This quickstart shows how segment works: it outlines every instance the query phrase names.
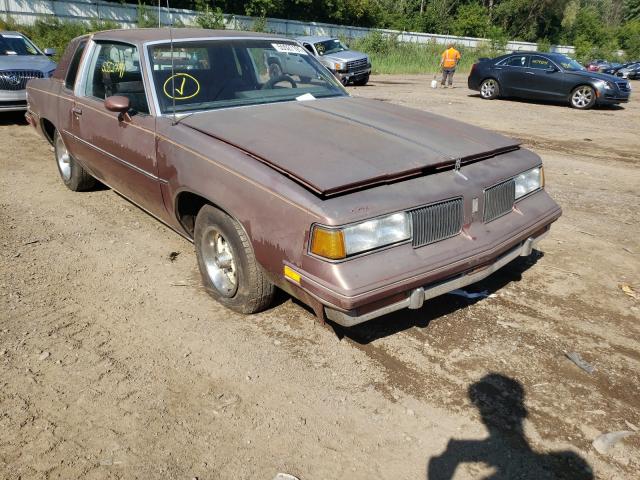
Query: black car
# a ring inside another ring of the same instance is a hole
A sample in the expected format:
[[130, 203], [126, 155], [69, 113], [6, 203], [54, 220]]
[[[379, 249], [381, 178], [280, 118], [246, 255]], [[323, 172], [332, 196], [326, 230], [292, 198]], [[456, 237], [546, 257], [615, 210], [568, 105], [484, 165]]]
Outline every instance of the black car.
[[[626, 78], [635, 80], [640, 79], [640, 62], [637, 62], [632, 64], [627, 67]], [[619, 77], [620, 76], [620, 72], [618, 72]]]
[[588, 109], [595, 105], [614, 104], [628, 102], [631, 89], [628, 81], [598, 72], [589, 72], [576, 61], [562, 54], [544, 53], [526, 53], [518, 52], [491, 59], [482, 60], [473, 65], [468, 81], [468, 87], [481, 93], [482, 98], [489, 99], [500, 97], [519, 97], [523, 98], [567, 102], [573, 107], [579, 109]]

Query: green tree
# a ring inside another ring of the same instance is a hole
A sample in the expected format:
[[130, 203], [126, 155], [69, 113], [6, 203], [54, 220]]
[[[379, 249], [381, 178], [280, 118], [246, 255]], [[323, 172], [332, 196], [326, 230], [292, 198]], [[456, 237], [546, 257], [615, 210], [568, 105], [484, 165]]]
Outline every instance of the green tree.
[[617, 37], [621, 48], [625, 51], [626, 59], [633, 60], [640, 58], [640, 19], [636, 19], [627, 22], [619, 29]]
[[624, 4], [623, 15], [626, 20], [636, 20], [640, 19], [640, 0], [624, 0]]
[[158, 27], [158, 17], [151, 11], [150, 11], [148, 6], [140, 1], [138, 1], [137, 18], [137, 26], [141, 28]]
[[196, 0], [195, 4], [198, 14], [195, 20], [196, 24], [202, 28], [209, 29], [225, 29], [225, 26], [223, 13], [220, 7], [212, 8], [207, 0]]
[[485, 37], [490, 26], [489, 11], [481, 5], [477, 3], [470, 3], [462, 6], [458, 9], [455, 18], [452, 23], [452, 33], [458, 36]]

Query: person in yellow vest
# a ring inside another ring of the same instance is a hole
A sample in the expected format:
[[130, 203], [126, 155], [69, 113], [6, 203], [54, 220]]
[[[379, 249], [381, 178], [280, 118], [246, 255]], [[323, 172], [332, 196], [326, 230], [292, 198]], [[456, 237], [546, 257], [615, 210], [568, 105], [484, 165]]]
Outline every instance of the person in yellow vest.
[[441, 85], [444, 87], [447, 82], [449, 87], [453, 88], [453, 76], [455, 72], [456, 67], [461, 57], [461, 55], [459, 51], [455, 49], [453, 44], [449, 43], [446, 50], [442, 54], [440, 64], [441, 69], [442, 67], [442, 76]]

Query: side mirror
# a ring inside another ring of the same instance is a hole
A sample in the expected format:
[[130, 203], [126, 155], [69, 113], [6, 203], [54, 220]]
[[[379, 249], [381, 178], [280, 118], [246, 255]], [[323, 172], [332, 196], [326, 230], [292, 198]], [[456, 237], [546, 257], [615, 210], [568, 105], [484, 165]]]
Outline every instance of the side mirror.
[[56, 53], [56, 49], [52, 48], [47, 48], [44, 50], [44, 54], [47, 56], [54, 56]]
[[119, 120], [122, 121], [123, 119], [130, 120], [128, 113], [131, 107], [129, 98], [124, 96], [115, 95], [106, 98], [104, 102], [105, 108], [110, 111], [119, 113]]
[[558, 71], [558, 69], [557, 67], [552, 65], [553, 66], [549, 66], [546, 71], [549, 73], [554, 73]]

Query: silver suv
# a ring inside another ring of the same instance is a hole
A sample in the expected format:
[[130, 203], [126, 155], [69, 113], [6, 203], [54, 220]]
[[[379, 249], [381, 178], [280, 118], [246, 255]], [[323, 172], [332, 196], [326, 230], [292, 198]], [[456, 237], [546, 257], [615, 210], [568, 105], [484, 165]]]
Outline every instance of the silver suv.
[[15, 111], [26, 110], [27, 106], [26, 95], [26, 82], [33, 78], [46, 78], [52, 75], [57, 65], [49, 57], [55, 54], [55, 49], [46, 49], [42, 51], [30, 40], [18, 32], [0, 31], [0, 111]]
[[368, 82], [371, 70], [371, 64], [368, 56], [364, 53], [349, 49], [339, 39], [326, 36], [304, 36], [295, 38], [324, 65], [336, 75], [344, 85], [351, 83], [358, 85], [364, 85]]

